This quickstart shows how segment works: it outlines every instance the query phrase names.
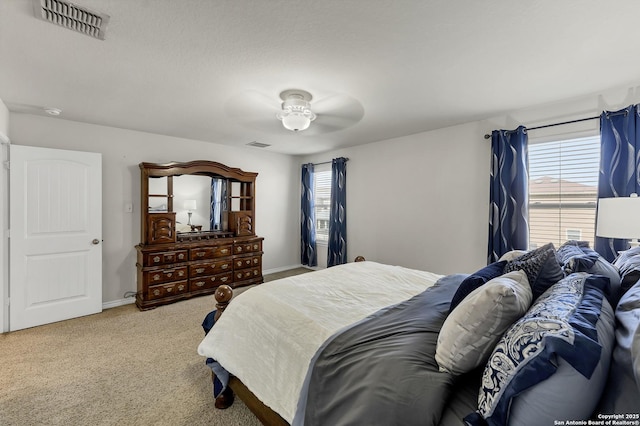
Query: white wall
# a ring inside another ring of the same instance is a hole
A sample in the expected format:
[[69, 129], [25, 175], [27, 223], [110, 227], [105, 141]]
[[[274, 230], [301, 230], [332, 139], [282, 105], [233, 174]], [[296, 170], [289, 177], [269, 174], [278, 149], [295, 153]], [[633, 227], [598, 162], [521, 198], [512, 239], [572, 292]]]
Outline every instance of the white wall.
[[[489, 185], [490, 141], [483, 136], [495, 129], [513, 129], [522, 124], [529, 127], [599, 115], [604, 110], [617, 110], [640, 101], [640, 87], [621, 87], [562, 102], [515, 111], [489, 119], [345, 149], [299, 158], [299, 165], [308, 162], [321, 162], [342, 156], [351, 159], [347, 164], [347, 236], [349, 261], [361, 254], [371, 260], [441, 273], [473, 272], [486, 264]], [[599, 130], [598, 119], [585, 122], [530, 131], [529, 139], [541, 140], [558, 137], [595, 135]]]
[[[111, 302], [117, 305], [127, 291], [136, 291], [136, 252], [134, 246], [140, 242], [140, 174], [138, 163], [143, 162], [165, 163], [175, 161], [210, 160], [248, 171], [259, 173], [256, 183], [256, 214], [255, 223], [257, 234], [265, 238], [263, 248], [264, 252], [263, 267], [265, 271], [280, 270], [299, 265], [298, 239], [299, 235], [298, 165], [292, 157], [254, 148], [235, 148], [222, 145], [75, 122], [54, 118], [12, 113], [10, 135], [13, 144], [95, 152], [103, 153], [103, 301], [108, 307]], [[125, 213], [125, 204], [134, 204], [133, 213]]]

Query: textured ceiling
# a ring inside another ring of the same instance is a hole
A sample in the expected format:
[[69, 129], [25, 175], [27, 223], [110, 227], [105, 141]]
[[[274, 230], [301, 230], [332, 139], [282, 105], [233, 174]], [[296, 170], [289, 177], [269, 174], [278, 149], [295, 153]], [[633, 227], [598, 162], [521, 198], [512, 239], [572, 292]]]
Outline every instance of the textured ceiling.
[[[255, 141], [272, 145], [265, 150], [291, 154], [306, 154], [381, 140], [490, 117], [517, 109], [559, 101], [637, 82], [640, 77], [640, 55], [633, 39], [640, 14], [640, 1], [565, 0], [561, 1], [455, 0], [73, 0], [77, 4], [111, 16], [104, 42], [34, 18], [32, 0], [1, 0], [0, 5], [0, 97], [12, 111], [38, 114], [42, 107], [60, 107], [64, 119], [239, 146]], [[275, 116], [280, 104], [279, 92], [292, 88], [304, 89], [313, 94], [312, 109], [318, 113], [318, 120], [306, 131], [296, 134], [285, 130]]]

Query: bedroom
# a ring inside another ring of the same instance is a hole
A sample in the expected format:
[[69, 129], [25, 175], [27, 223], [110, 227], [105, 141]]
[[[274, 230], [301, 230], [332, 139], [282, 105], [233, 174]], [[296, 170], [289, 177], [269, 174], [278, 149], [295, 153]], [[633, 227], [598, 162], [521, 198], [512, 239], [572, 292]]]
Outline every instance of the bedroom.
[[[100, 84], [82, 76], [85, 68], [71, 70], [62, 63], [52, 67], [50, 73], [70, 76], [65, 85], [40, 99], [25, 86], [34, 85], [45, 66], [51, 65], [36, 45], [59, 50], [63, 59], [75, 64], [72, 51], [59, 45], [108, 50], [117, 33], [109, 33], [103, 43], [34, 19], [30, 1], [11, 0], [0, 5], [2, 60], [0, 97], [8, 106], [3, 124], [12, 144], [100, 152], [103, 157], [103, 251], [103, 304], [108, 307], [132, 301], [124, 298], [125, 292], [135, 290], [135, 248], [139, 234], [137, 213], [139, 208], [138, 163], [211, 159], [231, 166], [258, 172], [256, 221], [259, 234], [264, 237], [264, 272], [284, 270], [299, 265], [299, 171], [301, 163], [326, 161], [337, 156], [349, 157], [349, 259], [360, 253], [376, 261], [443, 273], [470, 272], [485, 264], [489, 145], [482, 135], [495, 128], [514, 128], [519, 124], [531, 126], [595, 115], [604, 110], [615, 110], [640, 101], [639, 59], [621, 55], [630, 47], [606, 52], [623, 62], [605, 66], [600, 58], [605, 49], [599, 38], [624, 40], [639, 6], [626, 1], [611, 18], [606, 18], [607, 28], [597, 26], [598, 18], [608, 16], [601, 2], [591, 2], [587, 16], [570, 27], [581, 34], [574, 51], [562, 43], [545, 51], [533, 39], [521, 46], [530, 66], [539, 65], [522, 78], [528, 89], [511, 98], [496, 84], [506, 77], [492, 75], [488, 61], [476, 62], [491, 57], [494, 51], [468, 52], [468, 60], [457, 63], [460, 69], [445, 69], [456, 78], [447, 85], [453, 96], [433, 95], [428, 91], [402, 92], [393, 87], [384, 91], [384, 103], [365, 110], [365, 116], [377, 110], [386, 111], [406, 103], [417, 112], [405, 111], [406, 116], [423, 116], [421, 103], [433, 97], [435, 104], [453, 110], [472, 111], [462, 122], [424, 123], [424, 131], [363, 141], [367, 144], [294, 155], [243, 146], [259, 136], [244, 139], [248, 129], [235, 125], [238, 146], [227, 145], [223, 134], [213, 141], [198, 140], [176, 130], [183, 126], [185, 104], [154, 94], [150, 108], [127, 117], [127, 123], [110, 125], [64, 118], [71, 108], [58, 102], [65, 92], [85, 99]], [[276, 94], [292, 85], [311, 83], [311, 75], [332, 72], [315, 61], [298, 74], [288, 70], [301, 63], [293, 53], [278, 54], [276, 66], [286, 76], [271, 89]], [[149, 45], [156, 62], [150, 62], [152, 68], [129, 66], [133, 54], [120, 58], [121, 71], [130, 77], [130, 86], [147, 86], [146, 77], [156, 82], [171, 75], [152, 76], [165, 59], [162, 47], [178, 47], [164, 39], [157, 45]], [[584, 7], [582, 2], [570, 2], [561, 7], [554, 19], [535, 7], [516, 6], [516, 12], [536, 16], [527, 25], [528, 36], [567, 21], [561, 19]], [[485, 17], [466, 29], [480, 33], [491, 25], [491, 14], [509, 2], [493, 2], [460, 16], [481, 13]], [[167, 120], [164, 132], [146, 130], [135, 124], [167, 106], [173, 120]], [[12, 110], [12, 103], [58, 106], [64, 111], [58, 118]], [[313, 29], [309, 10], [305, 16], [309, 21], [296, 21], [290, 9], [276, 21], [281, 29], [291, 25], [302, 34]], [[556, 135], [598, 134], [597, 120], [570, 127], [555, 128]], [[346, 75], [334, 90], [350, 93], [349, 84], [355, 84], [368, 70], [354, 66], [352, 70], [338, 70]], [[143, 53], [155, 26], [145, 35], [132, 31], [122, 43], [135, 43]], [[375, 92], [385, 85], [385, 79], [397, 79], [389, 73], [361, 89]], [[371, 55], [375, 43], [351, 36], [351, 43], [362, 43], [362, 54]], [[494, 90], [504, 103], [495, 103], [483, 114], [472, 109], [490, 102]], [[118, 7], [118, 2], [85, 2], [98, 10]], [[294, 139], [283, 131], [282, 138], [299, 146], [307, 143], [303, 132]], [[114, 99], [104, 99], [111, 102], [101, 113], [107, 116], [118, 113]], [[199, 113], [198, 120], [205, 121], [222, 110], [219, 104], [210, 112]], [[356, 2], [345, 19], [356, 19], [363, 3]], [[385, 46], [390, 54], [403, 36], [401, 31]], [[520, 49], [508, 50], [509, 45], [497, 45], [496, 51], [520, 56]], [[380, 20], [390, 6], [388, 2], [379, 2], [382, 9], [372, 14]], [[36, 29], [43, 39], [32, 40], [24, 32]], [[298, 42], [290, 49], [296, 53], [306, 51], [305, 43]], [[594, 66], [594, 71], [578, 78], [576, 70]], [[446, 40], [435, 38], [434, 55]], [[493, 88], [477, 94], [473, 87], [484, 85]], [[402, 26], [404, 15], [387, 24]], [[125, 97], [124, 91], [113, 88], [115, 98]], [[435, 33], [439, 28], [436, 18], [429, 17]], [[133, 213], [123, 212], [126, 204], [133, 204]], [[534, 135], [543, 138], [551, 135], [551, 130]], [[455, 22], [458, 11], [446, 10]], [[112, 15], [112, 31], [117, 30], [116, 16]], [[462, 46], [454, 45], [445, 49], [454, 52]], [[248, 75], [261, 80], [260, 71]], [[588, 33], [593, 27], [605, 33]], [[229, 76], [229, 82], [245, 76]], [[248, 56], [239, 54], [239, 64]], [[16, 62], [16, 68], [4, 64]], [[189, 85], [182, 81], [178, 89]], [[21, 87], [25, 95], [15, 93]]]

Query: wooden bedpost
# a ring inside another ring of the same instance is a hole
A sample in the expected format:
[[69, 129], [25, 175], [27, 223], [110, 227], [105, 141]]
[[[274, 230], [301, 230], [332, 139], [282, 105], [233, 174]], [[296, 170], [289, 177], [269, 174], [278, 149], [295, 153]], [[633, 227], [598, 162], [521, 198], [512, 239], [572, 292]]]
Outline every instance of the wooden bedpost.
[[[214, 295], [216, 302], [216, 312], [214, 318], [215, 322], [218, 320], [228, 305], [233, 296], [233, 291], [231, 287], [227, 285], [221, 285], [216, 290]], [[231, 406], [234, 401], [234, 394], [229, 385], [226, 389], [215, 398], [214, 406], [219, 409], [225, 409]], [[212, 370], [212, 383], [215, 379], [215, 375]]]
[[354, 261], [357, 262], [361, 262], [366, 260], [364, 256], [357, 256]]
[[216, 300], [216, 313], [213, 320], [217, 321], [228, 305], [233, 296], [233, 291], [231, 287], [227, 285], [220, 285], [216, 290], [214, 296]]

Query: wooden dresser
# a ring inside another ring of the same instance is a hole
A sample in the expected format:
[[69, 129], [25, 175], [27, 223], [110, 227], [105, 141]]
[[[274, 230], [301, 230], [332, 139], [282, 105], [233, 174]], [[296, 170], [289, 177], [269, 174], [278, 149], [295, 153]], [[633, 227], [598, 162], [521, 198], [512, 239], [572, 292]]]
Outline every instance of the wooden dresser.
[[[245, 172], [210, 161], [162, 164], [140, 163], [142, 195], [141, 242], [137, 247], [137, 284], [136, 305], [143, 310], [178, 301], [186, 298], [214, 293], [219, 284], [227, 284], [234, 288], [263, 282], [262, 268], [263, 238], [254, 234], [254, 202], [256, 173]], [[181, 224], [180, 216], [186, 213], [180, 209], [181, 192], [183, 185], [189, 197], [198, 199], [208, 210], [206, 224], [190, 225]], [[205, 180], [196, 181], [190, 180], [179, 186], [178, 177], [193, 175]], [[216, 209], [212, 208], [214, 201], [220, 206]], [[208, 215], [217, 215], [215, 221]], [[212, 189], [217, 182], [218, 191]], [[208, 183], [213, 179], [218, 181], [213, 184]]]

